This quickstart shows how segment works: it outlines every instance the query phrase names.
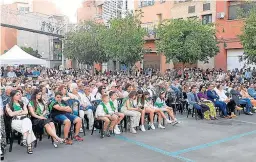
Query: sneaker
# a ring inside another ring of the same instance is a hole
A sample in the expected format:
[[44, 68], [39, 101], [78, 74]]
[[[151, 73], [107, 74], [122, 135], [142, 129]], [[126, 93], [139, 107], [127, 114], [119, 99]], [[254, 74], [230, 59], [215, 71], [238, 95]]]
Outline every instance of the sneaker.
[[180, 123], [179, 121], [175, 121], [171, 124], [174, 126], [177, 124], [181, 124]]
[[110, 137], [111, 137], [110, 133], [111, 132], [107, 131], [105, 132], [105, 136]]
[[67, 138], [66, 140], [65, 138], [65, 144], [68, 145], [72, 145], [72, 143], [73, 143], [71, 139]]
[[141, 125], [140, 127], [141, 131], [145, 132], [146, 131], [144, 125]]
[[158, 128], [163, 129], [165, 129], [165, 127], [160, 124], [159, 123]]
[[79, 141], [83, 141], [83, 137], [82, 139], [79, 135], [76, 135], [74, 138], [75, 140], [81, 142]]
[[155, 127], [153, 123], [151, 124], [150, 125], [151, 129], [154, 130], [155, 130]]
[[135, 129], [133, 128], [131, 128], [130, 131], [131, 133], [136, 134], [137, 133]]
[[53, 142], [53, 144], [54, 148], [58, 148], [58, 142]]
[[81, 127], [80, 129], [80, 133], [83, 133], [83, 129]]
[[253, 113], [251, 112], [247, 113], [250, 115], [253, 115]]
[[122, 133], [116, 129], [114, 129], [114, 133], [118, 135]]
[[115, 130], [119, 132], [121, 132], [117, 124], [114, 129]]
[[166, 118], [166, 122], [169, 124], [173, 123], [172, 122], [171, 120], [167, 119]]

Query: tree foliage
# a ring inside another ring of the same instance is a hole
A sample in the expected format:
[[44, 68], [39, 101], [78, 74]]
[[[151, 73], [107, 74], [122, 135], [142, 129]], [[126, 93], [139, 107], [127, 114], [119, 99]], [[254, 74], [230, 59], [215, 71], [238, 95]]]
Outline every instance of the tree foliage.
[[92, 63], [100, 63], [104, 62], [108, 60], [108, 58], [103, 48], [102, 42], [103, 44], [104, 40], [104, 35], [106, 28], [104, 25], [91, 21], [87, 21], [78, 25], [74, 31], [70, 31], [66, 36], [64, 42], [64, 54], [67, 58], [72, 59], [78, 60], [78, 62], [87, 64], [92, 65], [94, 64]]
[[33, 48], [29, 47], [21, 47], [22, 50], [31, 55], [35, 57], [39, 58], [43, 57], [38, 53], [38, 50], [34, 50]]
[[209, 58], [214, 57], [219, 51], [218, 42], [215, 36], [215, 29], [212, 24], [203, 25], [200, 20], [190, 19], [186, 20], [180, 19], [172, 19], [174, 20], [165, 21], [157, 30], [157, 37], [159, 38], [156, 42], [158, 53], [163, 53], [166, 57], [166, 61], [169, 62], [172, 60], [174, 62], [191, 63], [195, 63], [198, 61], [202, 61], [206, 63], [208, 62]]
[[244, 48], [244, 54], [242, 58], [242, 60], [248, 61], [246, 62], [249, 63], [256, 63], [256, 11], [255, 4], [254, 7], [248, 12], [250, 13], [245, 15], [247, 15], [245, 20], [245, 24], [243, 30], [243, 34], [240, 35], [240, 37], [242, 44]]
[[141, 15], [140, 11], [135, 13], [127, 13], [127, 15], [123, 18], [115, 18], [109, 21], [109, 27], [105, 32], [104, 50], [112, 58], [114, 58], [119, 61], [122, 62], [126, 63], [128, 65], [132, 65], [137, 62], [141, 60], [144, 53], [143, 47], [145, 42], [144, 37], [146, 33], [144, 29], [143, 28], [142, 29], [140, 23], [141, 25], [140, 19]]

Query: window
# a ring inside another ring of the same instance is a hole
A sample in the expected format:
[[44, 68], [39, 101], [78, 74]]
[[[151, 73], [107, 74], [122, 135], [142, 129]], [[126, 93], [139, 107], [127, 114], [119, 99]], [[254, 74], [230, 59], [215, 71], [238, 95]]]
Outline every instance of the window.
[[162, 14], [157, 14], [158, 19], [158, 23], [161, 24], [162, 20]]
[[151, 37], [149, 36], [155, 36], [156, 32], [155, 33], [155, 28], [153, 23], [144, 23], [146, 24], [142, 24], [141, 27], [145, 29], [147, 33], [147, 36]]
[[212, 14], [207, 14], [209, 15], [203, 15], [202, 18], [202, 24], [207, 24], [212, 23]]
[[160, 0], [160, 3], [163, 3], [167, 0]]
[[210, 9], [210, 3], [204, 3], [203, 6], [203, 11], [211, 10]]
[[195, 13], [195, 6], [189, 6], [188, 9], [188, 13]]
[[198, 17], [196, 16], [190, 16], [192, 17], [188, 17], [188, 19], [198, 19]]
[[19, 11], [28, 12], [29, 12], [29, 7], [21, 7], [20, 6]]
[[154, 0], [140, 0], [139, 3], [139, 7], [143, 7], [150, 6], [154, 5]]
[[243, 15], [240, 13], [245, 13], [245, 17], [247, 13], [248, 14], [251, 9], [256, 5], [256, 2], [244, 3], [246, 2], [230, 2], [229, 8], [228, 11], [228, 19], [231, 20], [238, 19], [240, 15], [241, 16]]

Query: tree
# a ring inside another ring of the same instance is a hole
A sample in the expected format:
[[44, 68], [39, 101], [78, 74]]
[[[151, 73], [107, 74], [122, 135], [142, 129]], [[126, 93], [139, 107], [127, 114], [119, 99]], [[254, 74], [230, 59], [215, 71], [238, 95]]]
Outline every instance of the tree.
[[141, 27], [140, 16], [141, 18], [141, 13], [136, 12], [138, 13], [132, 14], [134, 13], [127, 13], [127, 15], [123, 18], [115, 18], [109, 21], [109, 27], [105, 32], [104, 43], [104, 48], [105, 52], [109, 55], [109, 57], [117, 60], [124, 63], [129, 66], [135, 64], [136, 62], [141, 60], [144, 53], [143, 47], [145, 42], [144, 37], [146, 34], [145, 30]]
[[38, 53], [38, 50], [34, 50], [33, 48], [29, 47], [21, 47], [22, 50], [31, 55], [35, 57], [39, 58], [43, 57]]
[[103, 48], [102, 43], [104, 39], [103, 33], [105, 33], [106, 28], [104, 25], [90, 21], [85, 21], [77, 26], [76, 30], [68, 33], [67, 34], [64, 41], [64, 54], [67, 58], [76, 60], [80, 63], [84, 63], [87, 64], [92, 65], [95, 63], [100, 63], [104, 62], [108, 60], [108, 58]]
[[240, 36], [241, 41], [244, 48], [244, 54], [242, 58], [241, 59], [246, 61], [248, 63], [256, 63], [256, 10], [255, 5], [252, 4], [252, 6], [253, 6], [251, 10], [247, 12], [245, 22], [245, 24], [242, 30], [244, 32]]
[[219, 51], [217, 39], [215, 36], [215, 30], [212, 24], [203, 25], [200, 20], [190, 19], [186, 20], [180, 19], [175, 19], [166, 21], [158, 27], [157, 32], [157, 37], [159, 38], [156, 42], [156, 46], [159, 53], [163, 53], [166, 57], [166, 61], [169, 62], [172, 60], [174, 62], [180, 62], [184, 64], [187, 63], [195, 63], [198, 61], [202, 61], [206, 63], [208, 62], [209, 58], [214, 57]]

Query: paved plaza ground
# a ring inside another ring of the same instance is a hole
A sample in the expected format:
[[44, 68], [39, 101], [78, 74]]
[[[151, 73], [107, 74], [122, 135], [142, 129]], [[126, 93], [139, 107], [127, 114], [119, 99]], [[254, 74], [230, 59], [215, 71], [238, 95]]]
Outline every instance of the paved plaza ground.
[[29, 155], [26, 153], [26, 149], [20, 146], [16, 142], [11, 153], [7, 152], [5, 162], [73, 162], [81, 161], [94, 162], [151, 162], [181, 162], [179, 161], [189, 162], [256, 162], [256, 115], [252, 116], [246, 116], [242, 114], [235, 119], [220, 119], [216, 121], [196, 120], [192, 117], [186, 118], [186, 114], [183, 115], [177, 115], [182, 122], [182, 124], [174, 126], [168, 125], [165, 130], [156, 129], [145, 132], [138, 131], [138, 134], [124, 133], [122, 135], [113, 137], [100, 138], [98, 131], [97, 130], [93, 136], [91, 136], [88, 131], [83, 142], [75, 142], [72, 146], [60, 145], [60, 147], [56, 149], [51, 145], [51, 141], [44, 137], [43, 142], [39, 142], [38, 147], [34, 151], [34, 155]]

